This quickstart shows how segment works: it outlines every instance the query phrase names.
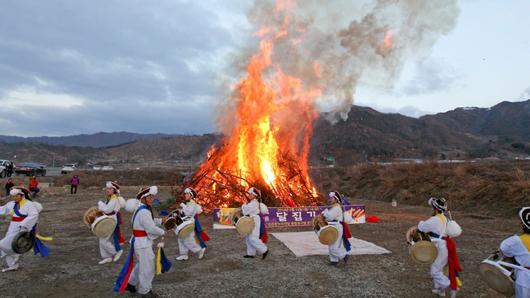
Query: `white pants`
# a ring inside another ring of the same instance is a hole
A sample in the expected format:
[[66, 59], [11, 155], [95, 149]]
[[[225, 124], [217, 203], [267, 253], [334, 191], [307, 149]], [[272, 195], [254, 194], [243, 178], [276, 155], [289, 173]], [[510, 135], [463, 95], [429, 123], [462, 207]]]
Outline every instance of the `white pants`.
[[16, 254], [12, 249], [12, 242], [15, 237], [18, 234], [14, 233], [9, 233], [1, 240], [0, 241], [0, 254], [2, 258], [5, 258], [6, 264], [9, 267], [11, 267], [16, 266], [21, 255], [20, 254]]
[[139, 294], [147, 294], [152, 288], [152, 282], [155, 275], [155, 256], [151, 246], [145, 248], [135, 249], [134, 256], [136, 264], [131, 274], [129, 281], [130, 284], [136, 286]]
[[255, 225], [253, 231], [248, 235], [245, 238], [247, 249], [247, 255], [251, 256], [255, 256], [257, 251], [260, 255], [261, 254], [265, 253], [268, 249], [267, 247], [262, 241], [259, 237], [261, 220], [259, 216], [260, 215], [254, 215], [250, 217], [252, 217], [255, 223]]
[[100, 252], [101, 256], [103, 259], [112, 257], [117, 253], [113, 242], [113, 234], [111, 234], [111, 235], [105, 238], [99, 238], [99, 244]]
[[179, 250], [180, 255], [188, 255], [188, 252], [191, 251], [195, 253], [199, 252], [201, 249], [200, 245], [197, 242], [195, 238], [195, 232], [191, 232], [186, 238], [178, 238], [178, 242]]
[[515, 296], [517, 298], [526, 298], [530, 297], [530, 272], [517, 270], [516, 271]]
[[438, 253], [437, 257], [431, 266], [431, 275], [434, 284], [434, 288], [442, 290], [446, 289], [450, 285], [450, 281], [448, 277], [444, 273], [444, 268], [448, 262], [448, 252], [445, 239], [440, 241], [434, 241], [432, 242], [437, 249]]
[[343, 240], [342, 238], [343, 232], [343, 228], [342, 224], [338, 223], [338, 224], [331, 223], [332, 225], [338, 229], [338, 233], [339, 237], [338, 238], [333, 244], [329, 245], [328, 244], [329, 253], [329, 257], [331, 262], [338, 262], [338, 261], [343, 259], [347, 254], [346, 250], [343, 244]]

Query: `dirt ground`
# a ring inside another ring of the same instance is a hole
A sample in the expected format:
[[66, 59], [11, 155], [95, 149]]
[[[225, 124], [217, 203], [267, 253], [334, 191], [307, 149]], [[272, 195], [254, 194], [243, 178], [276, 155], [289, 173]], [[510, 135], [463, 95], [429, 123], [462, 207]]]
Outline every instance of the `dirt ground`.
[[[387, 202], [355, 200], [351, 203], [366, 204], [367, 214], [380, 216], [382, 222], [375, 224], [354, 225], [351, 229], [355, 237], [372, 242], [389, 250], [392, 254], [353, 256], [347, 265], [341, 264], [338, 268], [329, 266], [327, 256], [313, 256], [297, 258], [280, 242], [271, 236], [269, 245], [270, 253], [267, 259], [244, 259], [245, 249], [244, 241], [232, 230], [212, 230], [211, 216], [206, 215], [202, 217], [203, 226], [212, 239], [203, 260], [197, 260], [195, 255], [185, 262], [178, 262], [173, 259], [177, 254], [177, 244], [173, 233], [166, 241], [166, 253], [173, 263], [171, 272], [155, 277], [153, 291], [161, 297], [373, 297], [431, 297], [431, 283], [428, 266], [417, 265], [410, 259], [404, 238], [405, 230], [430, 215], [429, 208], [403, 205], [394, 208]], [[56, 193], [45, 192], [40, 200], [44, 207], [39, 224], [41, 234], [54, 236], [54, 241], [48, 244], [52, 255], [45, 259], [28, 253], [21, 260], [21, 270], [1, 274], [0, 287], [6, 289], [0, 296], [10, 297], [126, 297], [112, 291], [114, 282], [124, 262], [128, 247], [119, 262], [103, 265], [97, 264], [100, 259], [97, 239], [82, 222], [82, 214], [104, 197], [102, 189], [84, 189], [76, 195], [64, 194], [60, 188]], [[455, 213], [455, 217], [464, 229], [463, 235], [456, 240], [464, 270], [462, 277], [464, 285], [459, 297], [500, 297], [481, 281], [478, 272], [478, 264], [498, 247], [501, 240], [518, 231], [519, 227], [515, 215], [511, 219], [489, 217], [476, 214]], [[136, 187], [124, 190], [124, 198], [133, 197]], [[2, 219], [0, 232], [4, 233], [8, 225], [8, 219]], [[130, 236], [130, 226], [125, 224], [123, 230], [126, 236]], [[124, 219], [127, 224], [130, 220], [130, 215], [124, 211]]]

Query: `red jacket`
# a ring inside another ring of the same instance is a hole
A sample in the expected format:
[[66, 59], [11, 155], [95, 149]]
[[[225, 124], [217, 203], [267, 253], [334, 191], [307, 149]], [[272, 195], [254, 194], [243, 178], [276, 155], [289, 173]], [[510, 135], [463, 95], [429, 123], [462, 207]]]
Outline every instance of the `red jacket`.
[[38, 181], [36, 180], [31, 180], [29, 183], [29, 190], [33, 190], [33, 189], [38, 187]]

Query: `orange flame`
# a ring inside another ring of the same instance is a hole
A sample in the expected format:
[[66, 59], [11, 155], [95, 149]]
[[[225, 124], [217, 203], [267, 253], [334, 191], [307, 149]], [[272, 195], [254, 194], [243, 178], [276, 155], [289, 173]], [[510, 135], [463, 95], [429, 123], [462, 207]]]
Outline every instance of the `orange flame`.
[[[259, 51], [251, 57], [247, 67], [247, 75], [239, 81], [235, 91], [237, 107], [235, 114], [225, 117], [235, 117], [236, 124], [230, 136], [226, 138], [220, 148], [212, 147], [207, 155], [208, 159], [201, 165], [193, 178], [198, 180], [196, 187], [210, 201], [203, 201], [207, 208], [216, 207], [243, 200], [232, 187], [229, 182], [236, 182], [241, 189], [251, 186], [265, 187], [267, 193], [274, 196], [273, 200], [282, 205], [292, 206], [315, 203], [317, 192], [308, 174], [308, 159], [313, 121], [318, 117], [313, 104], [315, 99], [322, 91], [304, 85], [302, 80], [284, 73], [279, 65], [273, 65], [274, 42], [280, 38], [284, 38], [288, 35], [289, 17], [285, 14], [283, 24], [276, 29], [264, 26], [253, 35], [261, 38]], [[294, 1], [278, 1], [276, 5], [276, 13], [285, 13], [294, 5]], [[320, 73], [319, 66], [315, 62], [315, 72]]]

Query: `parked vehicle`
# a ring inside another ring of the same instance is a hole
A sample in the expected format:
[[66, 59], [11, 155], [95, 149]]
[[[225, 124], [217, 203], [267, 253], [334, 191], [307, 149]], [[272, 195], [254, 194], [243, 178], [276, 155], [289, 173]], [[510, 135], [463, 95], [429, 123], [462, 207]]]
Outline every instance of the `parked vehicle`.
[[101, 170], [106, 171], [114, 170], [113, 166], [107, 165], [108, 166], [103, 166], [101, 169]]
[[98, 165], [94, 166], [93, 165], [93, 170], [99, 170], [97, 171], [101, 170], [101, 166], [96, 166]]
[[46, 174], [46, 166], [43, 164], [31, 162], [25, 162], [27, 163], [22, 163], [16, 166], [15, 169], [15, 173], [16, 175], [37, 176], [45, 176]]
[[8, 160], [0, 160], [0, 178], [6, 177], [10, 177], [13, 173], [14, 167], [13, 162]]
[[77, 165], [75, 164], [66, 164], [62, 167], [61, 172], [61, 174], [66, 174], [70, 172], [72, 172], [76, 170], [77, 170]]

